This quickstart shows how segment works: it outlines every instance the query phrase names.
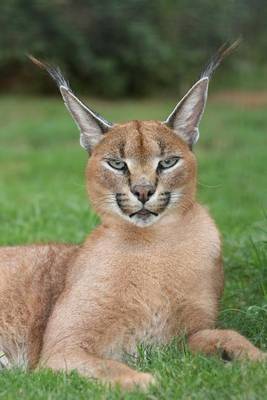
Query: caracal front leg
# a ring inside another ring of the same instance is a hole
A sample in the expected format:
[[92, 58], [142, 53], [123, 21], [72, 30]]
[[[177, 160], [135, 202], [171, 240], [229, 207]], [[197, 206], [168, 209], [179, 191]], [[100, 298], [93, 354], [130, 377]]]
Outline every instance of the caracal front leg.
[[194, 334], [190, 336], [188, 341], [191, 351], [196, 352], [201, 352], [206, 354], [219, 353], [223, 356], [230, 360], [237, 359], [243, 360], [260, 361], [267, 360], [267, 353], [263, 352], [252, 344], [244, 337], [235, 331], [231, 330], [215, 329], [204, 329], [206, 330], [201, 330]]
[[113, 360], [103, 359], [96, 356], [88, 354], [86, 351], [80, 348], [74, 348], [74, 349], [56, 352], [52, 356], [50, 355], [48, 360], [45, 354], [41, 357], [40, 366], [50, 368], [56, 371], [63, 371], [68, 372], [75, 370], [80, 374], [86, 377], [100, 380], [103, 383], [107, 383], [113, 386], [117, 384], [121, 386], [124, 389], [129, 390], [138, 387], [143, 390], [146, 390], [150, 385], [155, 383], [155, 380], [151, 374], [147, 373], [138, 372], [130, 368], [124, 364]]

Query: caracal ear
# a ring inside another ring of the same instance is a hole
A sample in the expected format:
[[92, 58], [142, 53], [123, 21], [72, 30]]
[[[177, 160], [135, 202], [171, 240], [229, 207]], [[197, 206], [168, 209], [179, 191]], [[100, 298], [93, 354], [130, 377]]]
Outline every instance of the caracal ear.
[[200, 80], [195, 83], [192, 87], [177, 105], [165, 121], [165, 124], [169, 126], [179, 136], [188, 144], [190, 148], [196, 143], [199, 137], [199, 131], [198, 126], [204, 111], [207, 98], [209, 82], [214, 71], [220, 65], [221, 61], [237, 47], [240, 43], [241, 39], [238, 39], [230, 45], [226, 43], [220, 47], [216, 54], [210, 60], [202, 72]]
[[80, 131], [80, 145], [90, 153], [95, 146], [102, 140], [103, 136], [113, 125], [87, 106], [73, 94], [68, 83], [63, 76], [59, 68], [55, 68], [47, 64], [42, 62], [31, 56], [29, 56], [32, 61], [41, 68], [45, 69], [56, 82], [59, 88], [66, 106], [72, 116]]
[[179, 136], [191, 147], [196, 143], [199, 137], [199, 131], [198, 126], [204, 111], [207, 97], [209, 80], [206, 76], [194, 84], [193, 86], [176, 106], [165, 122], [169, 127], [173, 129], [175, 133]]
[[80, 131], [80, 145], [84, 148], [90, 153], [95, 146], [102, 140], [104, 134], [113, 126], [109, 123], [92, 110], [83, 104], [69, 89], [64, 86], [60, 86], [60, 90], [66, 106], [72, 116]]

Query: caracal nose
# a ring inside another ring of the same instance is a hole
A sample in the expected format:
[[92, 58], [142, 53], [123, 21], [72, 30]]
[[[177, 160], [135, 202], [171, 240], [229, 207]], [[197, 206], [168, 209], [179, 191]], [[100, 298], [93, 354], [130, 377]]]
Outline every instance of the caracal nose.
[[140, 185], [140, 184], [138, 185], [134, 185], [131, 191], [138, 199], [140, 201], [144, 204], [144, 203], [148, 201], [151, 196], [155, 193], [155, 187], [150, 184]]

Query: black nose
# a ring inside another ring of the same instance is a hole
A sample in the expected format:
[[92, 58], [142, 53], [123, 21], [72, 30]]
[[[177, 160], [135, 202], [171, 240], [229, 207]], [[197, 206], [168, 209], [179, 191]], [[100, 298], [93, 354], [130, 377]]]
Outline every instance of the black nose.
[[152, 185], [148, 184], [142, 185], [138, 184], [140, 185], [134, 185], [131, 191], [138, 199], [140, 201], [144, 204], [144, 203], [148, 201], [151, 196], [155, 193], [155, 189]]

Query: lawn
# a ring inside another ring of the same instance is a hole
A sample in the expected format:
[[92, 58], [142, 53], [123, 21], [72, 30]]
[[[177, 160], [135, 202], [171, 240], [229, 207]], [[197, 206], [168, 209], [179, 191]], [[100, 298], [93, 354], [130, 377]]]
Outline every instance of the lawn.
[[[232, 102], [228, 95], [228, 102], [222, 97], [210, 99], [201, 128], [201, 138], [196, 150], [199, 161], [199, 200], [208, 206], [221, 231], [224, 243], [224, 257], [226, 276], [226, 285], [218, 326], [234, 328], [245, 335], [255, 344], [267, 350], [267, 142], [267, 117], [265, 101], [251, 104], [247, 101]], [[98, 219], [89, 207], [84, 187], [84, 169], [87, 155], [79, 146], [78, 133], [59, 98], [28, 98], [1, 96], [0, 104], [0, 245], [36, 242], [60, 241], [80, 243], [97, 223]], [[150, 371], [158, 377], [158, 386], [143, 394], [137, 391], [124, 395], [117, 389], [112, 391], [92, 381], [88, 381], [73, 373], [68, 376], [47, 371], [27, 374], [22, 371], [5, 371], [0, 374], [0, 397], [6, 400], [57, 399], [205, 399], [267, 399], [267, 364], [225, 363], [216, 357], [193, 356], [188, 351], [183, 339], [164, 348], [141, 348], [138, 361], [129, 361], [132, 366], [144, 371]], [[90, 104], [111, 120], [164, 118], [174, 105], [171, 99], [109, 102], [91, 99]]]

